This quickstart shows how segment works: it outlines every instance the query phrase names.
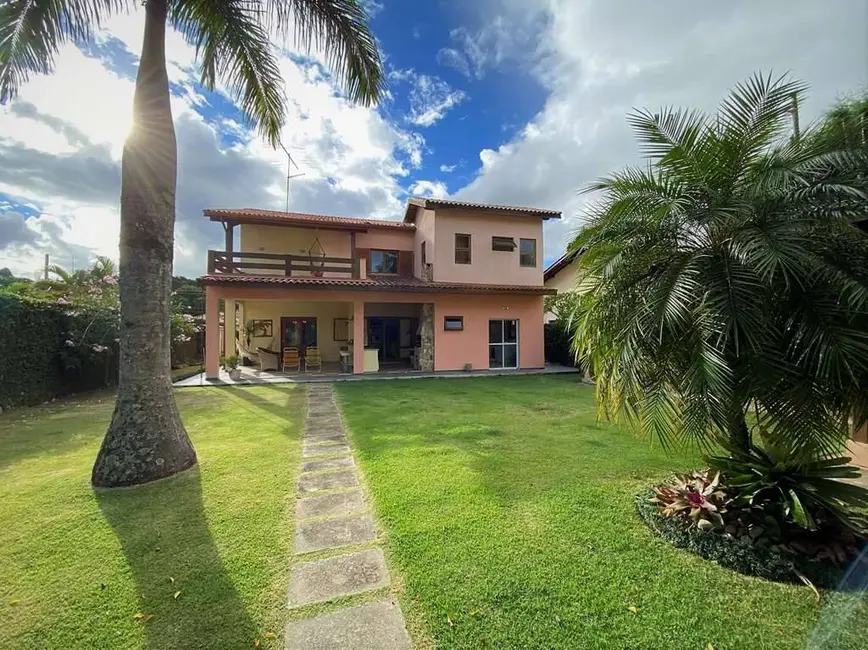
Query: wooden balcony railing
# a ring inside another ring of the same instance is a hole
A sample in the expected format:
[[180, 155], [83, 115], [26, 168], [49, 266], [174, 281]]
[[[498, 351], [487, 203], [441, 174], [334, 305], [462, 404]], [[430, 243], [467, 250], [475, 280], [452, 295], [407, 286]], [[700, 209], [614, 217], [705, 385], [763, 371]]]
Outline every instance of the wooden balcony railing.
[[323, 275], [329, 277], [343, 277], [360, 278], [359, 259], [336, 257], [315, 258], [312, 262], [309, 256], [255, 252], [229, 252], [208, 250], [208, 274], [230, 274], [239, 273], [273, 275]]

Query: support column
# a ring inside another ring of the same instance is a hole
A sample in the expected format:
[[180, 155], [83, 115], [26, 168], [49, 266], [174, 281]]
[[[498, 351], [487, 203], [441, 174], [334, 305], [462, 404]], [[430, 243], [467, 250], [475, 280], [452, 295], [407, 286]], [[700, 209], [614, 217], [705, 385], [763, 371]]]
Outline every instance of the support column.
[[235, 334], [236, 329], [235, 312], [235, 300], [227, 298], [224, 301], [224, 353], [227, 357], [237, 354]]
[[423, 303], [421, 311], [421, 328], [420, 369], [424, 372], [434, 372], [434, 303]]
[[364, 300], [358, 300], [353, 302], [353, 371], [355, 375], [364, 372], [364, 331], [365, 329]]
[[219, 318], [219, 297], [218, 289], [213, 286], [206, 286], [205, 291], [206, 312], [205, 361], [205, 374], [207, 379], [218, 378], [219, 374], [219, 353], [220, 341]]

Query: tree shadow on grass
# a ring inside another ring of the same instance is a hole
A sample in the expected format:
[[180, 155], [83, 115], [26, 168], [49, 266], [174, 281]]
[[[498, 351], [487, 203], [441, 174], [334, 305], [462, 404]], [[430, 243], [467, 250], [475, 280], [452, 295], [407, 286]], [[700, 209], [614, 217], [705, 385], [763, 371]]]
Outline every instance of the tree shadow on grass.
[[256, 636], [256, 629], [224, 566], [210, 531], [203, 505], [201, 483], [198, 467], [159, 483], [131, 489], [95, 492], [100, 509], [117, 536], [135, 580], [139, 597], [138, 610], [145, 618], [140, 621], [147, 633], [147, 647], [151, 650], [177, 648], [249, 648]]
[[[300, 432], [300, 427], [303, 422], [305, 411], [305, 394], [304, 389], [290, 390], [269, 384], [247, 387], [234, 387], [226, 389], [231, 397], [240, 399], [245, 401], [253, 407], [272, 415], [286, 425], [290, 425], [294, 422], [298, 423]], [[288, 433], [288, 428], [283, 430]], [[259, 417], [263, 416], [260, 412]]]

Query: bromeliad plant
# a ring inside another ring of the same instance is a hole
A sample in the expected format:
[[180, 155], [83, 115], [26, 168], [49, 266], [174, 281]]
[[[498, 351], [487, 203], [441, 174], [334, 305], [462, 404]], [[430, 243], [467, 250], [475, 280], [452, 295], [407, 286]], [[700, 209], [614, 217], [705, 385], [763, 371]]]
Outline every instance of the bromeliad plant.
[[725, 524], [722, 515], [725, 511], [726, 495], [719, 487], [720, 473], [709, 470], [705, 472], [694, 471], [689, 474], [677, 475], [668, 483], [652, 488], [655, 496], [650, 500], [658, 505], [660, 514], [665, 517], [679, 517], [702, 530], [723, 529]]
[[768, 443], [762, 448], [753, 445], [748, 451], [732, 446], [727, 447], [730, 456], [715, 456], [707, 459], [711, 467], [725, 474], [727, 489], [733, 496], [733, 508], [763, 512], [785, 525], [792, 524], [812, 532], [831, 527], [845, 529], [860, 537], [868, 537], [868, 490], [840, 480], [859, 478], [860, 471], [849, 464], [850, 457], [823, 458], [807, 461], [794, 457], [779, 446]]

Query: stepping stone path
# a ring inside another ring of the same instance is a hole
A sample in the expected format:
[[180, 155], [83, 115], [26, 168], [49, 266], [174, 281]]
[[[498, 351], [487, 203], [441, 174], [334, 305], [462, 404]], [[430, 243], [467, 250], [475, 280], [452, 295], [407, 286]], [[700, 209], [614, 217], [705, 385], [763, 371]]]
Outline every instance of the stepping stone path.
[[[314, 560], [299, 558], [291, 568], [287, 603], [291, 610], [344, 597], [384, 589], [390, 585], [390, 577], [382, 550], [377, 545], [376, 530], [360, 484], [358, 472], [333, 395], [331, 384], [313, 384], [308, 387], [308, 412], [303, 437], [302, 466], [297, 485], [298, 499], [296, 510], [295, 555], [317, 553]], [[285, 650], [413, 650], [401, 610], [393, 598], [384, 596], [365, 604], [345, 607], [327, 613], [292, 621], [286, 626]]]

